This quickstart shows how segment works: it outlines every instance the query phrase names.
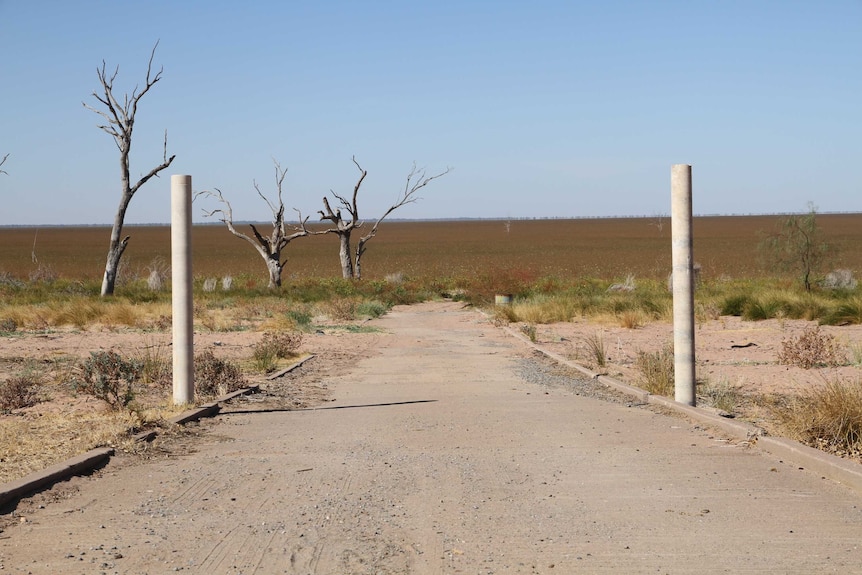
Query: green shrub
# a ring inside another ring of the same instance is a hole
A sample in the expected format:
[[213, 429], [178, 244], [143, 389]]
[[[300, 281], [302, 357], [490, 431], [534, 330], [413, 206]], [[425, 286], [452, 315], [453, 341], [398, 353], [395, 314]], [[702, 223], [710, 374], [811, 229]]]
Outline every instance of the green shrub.
[[308, 329], [312, 320], [312, 315], [306, 308], [295, 308], [287, 311], [286, 314], [289, 319], [300, 329]]
[[387, 305], [377, 300], [371, 300], [369, 301], [363, 301], [358, 304], [355, 311], [356, 315], [373, 318], [377, 318], [382, 316], [387, 313], [388, 309], [389, 309]]

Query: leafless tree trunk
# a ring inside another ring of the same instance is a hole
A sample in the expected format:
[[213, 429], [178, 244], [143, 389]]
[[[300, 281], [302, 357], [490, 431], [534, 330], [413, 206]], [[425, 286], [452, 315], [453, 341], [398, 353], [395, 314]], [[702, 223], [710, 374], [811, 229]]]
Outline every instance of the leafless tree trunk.
[[[367, 248], [367, 242], [376, 236], [379, 225], [388, 215], [405, 204], [412, 203], [418, 200], [416, 193], [432, 181], [448, 173], [452, 169], [448, 168], [443, 172], [432, 176], [426, 176], [425, 169], [418, 169], [414, 164], [406, 179], [405, 186], [395, 201], [376, 221], [369, 233], [359, 239], [355, 252], [355, 264], [352, 260], [350, 242], [352, 231], [361, 227], [363, 222], [359, 218], [357, 198], [359, 190], [368, 172], [359, 165], [354, 156], [353, 161], [360, 173], [359, 179], [355, 185], [351, 200], [332, 192], [333, 196], [339, 201], [341, 208], [333, 212], [327, 197], [323, 198], [324, 210], [319, 212], [322, 221], [327, 220], [332, 222], [336, 226], [319, 233], [333, 233], [339, 236], [340, 243], [339, 252], [343, 278], [361, 279], [361, 259]], [[348, 214], [349, 219], [345, 219], [342, 215], [342, 209]]]
[[298, 209], [299, 224], [293, 228], [295, 233], [288, 234], [288, 226], [284, 223], [283, 183], [287, 170], [280, 167], [279, 163], [275, 161], [277, 193], [278, 201], [277, 206], [271, 202], [260, 190], [255, 181], [254, 187], [260, 197], [265, 201], [272, 211], [272, 231], [270, 237], [264, 237], [254, 224], [249, 224], [254, 236], [252, 237], [236, 230], [232, 220], [232, 207], [217, 188], [214, 192], [205, 191], [200, 193], [217, 198], [226, 208], [205, 212], [205, 216], [209, 217], [217, 213], [221, 214], [221, 220], [232, 234], [247, 241], [256, 249], [263, 259], [268, 269], [270, 288], [279, 288], [282, 284], [282, 273], [287, 260], [281, 258], [282, 251], [292, 240], [312, 234], [306, 227], [308, 217], [304, 218]]
[[353, 157], [353, 162], [361, 174], [355, 185], [351, 201], [331, 190], [331, 192], [348, 214], [348, 219], [345, 219], [339, 207], [333, 212], [327, 197], [323, 197], [324, 210], [319, 212], [321, 221], [330, 220], [336, 227], [327, 229], [324, 233], [335, 233], [340, 239], [339, 255], [343, 278], [354, 278], [354, 270], [350, 250], [350, 241], [353, 230], [363, 225], [359, 218], [357, 199], [359, 190], [363, 181], [368, 174]]
[[102, 296], [113, 295], [120, 261], [127, 246], [130, 236], [121, 239], [125, 215], [132, 197], [150, 178], [157, 175], [171, 164], [176, 155], [167, 158], [167, 131], [164, 139], [163, 162], [148, 172], [132, 186], [130, 176], [129, 157], [138, 102], [161, 78], [162, 69], [152, 75], [152, 63], [158, 42], [155, 43], [148, 64], [145, 87], [139, 92], [137, 87], [129, 94], [125, 94], [121, 104], [113, 95], [113, 83], [118, 73], [118, 66], [111, 75], [107, 75], [105, 62], [96, 70], [101, 86], [101, 93], [94, 91], [93, 95], [104, 109], [98, 109], [83, 103], [85, 107], [105, 118], [109, 123], [97, 126], [113, 137], [120, 154], [120, 166], [122, 187], [120, 202], [114, 219], [101, 291]]

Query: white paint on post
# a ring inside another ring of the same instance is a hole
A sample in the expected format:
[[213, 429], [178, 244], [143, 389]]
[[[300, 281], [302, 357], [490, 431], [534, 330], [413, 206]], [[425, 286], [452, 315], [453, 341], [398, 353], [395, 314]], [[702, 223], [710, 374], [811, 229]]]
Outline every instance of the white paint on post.
[[171, 220], [172, 276], [173, 398], [175, 405], [193, 403], [194, 393], [193, 330], [193, 312], [191, 242], [191, 228], [192, 180], [190, 175], [171, 175]]
[[692, 192], [691, 165], [677, 164], [671, 168], [672, 232], [672, 273], [675, 397], [675, 401], [693, 406], [696, 404], [694, 318], [694, 287], [692, 245]]

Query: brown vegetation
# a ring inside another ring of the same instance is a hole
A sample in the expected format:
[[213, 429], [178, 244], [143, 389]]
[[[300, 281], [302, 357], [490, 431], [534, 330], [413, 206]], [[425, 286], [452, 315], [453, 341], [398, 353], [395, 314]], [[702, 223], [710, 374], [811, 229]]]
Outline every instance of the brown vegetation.
[[[389, 274], [402, 273], [409, 277], [471, 278], [483, 274], [500, 282], [528, 281], [547, 275], [569, 278], [582, 276], [623, 279], [631, 274], [639, 278], [665, 279], [670, 269], [670, 225], [658, 229], [649, 218], [612, 218], [573, 220], [516, 220], [509, 222], [486, 220], [477, 221], [383, 222], [375, 250], [364, 263], [363, 278], [382, 279]], [[101, 279], [104, 265], [104, 243], [109, 232], [105, 227], [0, 228], [0, 272], [27, 279], [40, 265], [50, 267], [58, 277], [87, 281]], [[774, 228], [780, 216], [695, 217], [694, 221], [694, 250], [704, 277], [755, 277], [763, 274], [756, 253], [760, 232]], [[256, 258], [249, 257], [248, 249], [220, 225], [195, 225], [192, 236], [195, 277], [234, 276], [236, 288], [267, 283]], [[170, 261], [170, 230], [168, 226], [134, 226], [135, 241], [125, 253], [122, 275], [146, 278], [154, 261]], [[862, 271], [862, 214], [817, 215], [824, 240], [838, 250], [841, 267]], [[332, 243], [325, 238], [313, 238], [292, 249], [286, 271], [285, 281], [314, 277], [341, 277], [338, 258], [332, 257]], [[261, 234], [269, 233], [267, 226], [260, 226]], [[35, 250], [39, 264], [32, 262]]]

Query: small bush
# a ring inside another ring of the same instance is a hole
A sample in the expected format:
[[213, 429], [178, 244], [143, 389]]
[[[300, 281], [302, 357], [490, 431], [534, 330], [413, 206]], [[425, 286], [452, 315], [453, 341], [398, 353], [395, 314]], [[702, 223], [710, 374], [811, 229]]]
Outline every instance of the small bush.
[[357, 300], [351, 297], [334, 297], [324, 305], [326, 312], [333, 320], [342, 321], [349, 321], [355, 319], [357, 308]]
[[659, 351], [654, 353], [639, 351], [636, 358], [636, 366], [641, 373], [644, 389], [650, 393], [670, 397], [674, 396], [674, 353], [671, 345], [666, 345]]
[[256, 368], [260, 371], [266, 373], [272, 371], [276, 368], [278, 359], [283, 359], [293, 357], [300, 346], [302, 341], [302, 334], [299, 332], [265, 332], [259, 342], [254, 346], [253, 359]]
[[195, 382], [195, 392], [198, 397], [214, 397], [221, 396], [246, 386], [246, 381], [240, 369], [234, 364], [216, 357], [211, 350], [207, 350], [195, 356], [194, 362]]
[[37, 391], [40, 383], [39, 379], [32, 374], [22, 374], [8, 379], [0, 385], [0, 412], [5, 412], [26, 407], [29, 407], [38, 403], [38, 395]]
[[818, 366], [837, 366], [846, 362], [846, 358], [836, 342], [834, 337], [821, 331], [819, 326], [814, 326], [805, 329], [800, 335], [782, 340], [781, 349], [778, 354], [778, 360], [780, 364], [800, 367], [806, 369]]
[[355, 313], [359, 316], [374, 318], [380, 317], [386, 314], [389, 309], [387, 305], [379, 301], [373, 300], [369, 301], [364, 301], [358, 304], [356, 307]]
[[125, 359], [114, 351], [105, 351], [91, 352], [90, 357], [79, 366], [79, 373], [73, 380], [73, 386], [76, 390], [93, 396], [108, 403], [113, 409], [118, 410], [127, 406], [134, 398], [133, 385], [140, 377], [142, 370], [142, 365], [140, 361], [133, 359]]
[[304, 329], [308, 329], [312, 320], [312, 314], [307, 309], [301, 308], [303, 309], [291, 309], [286, 312], [287, 317], [299, 328]]
[[14, 319], [10, 318], [2, 318], [0, 321], [0, 333], [11, 333], [16, 331], [18, 327], [17, 323]]

